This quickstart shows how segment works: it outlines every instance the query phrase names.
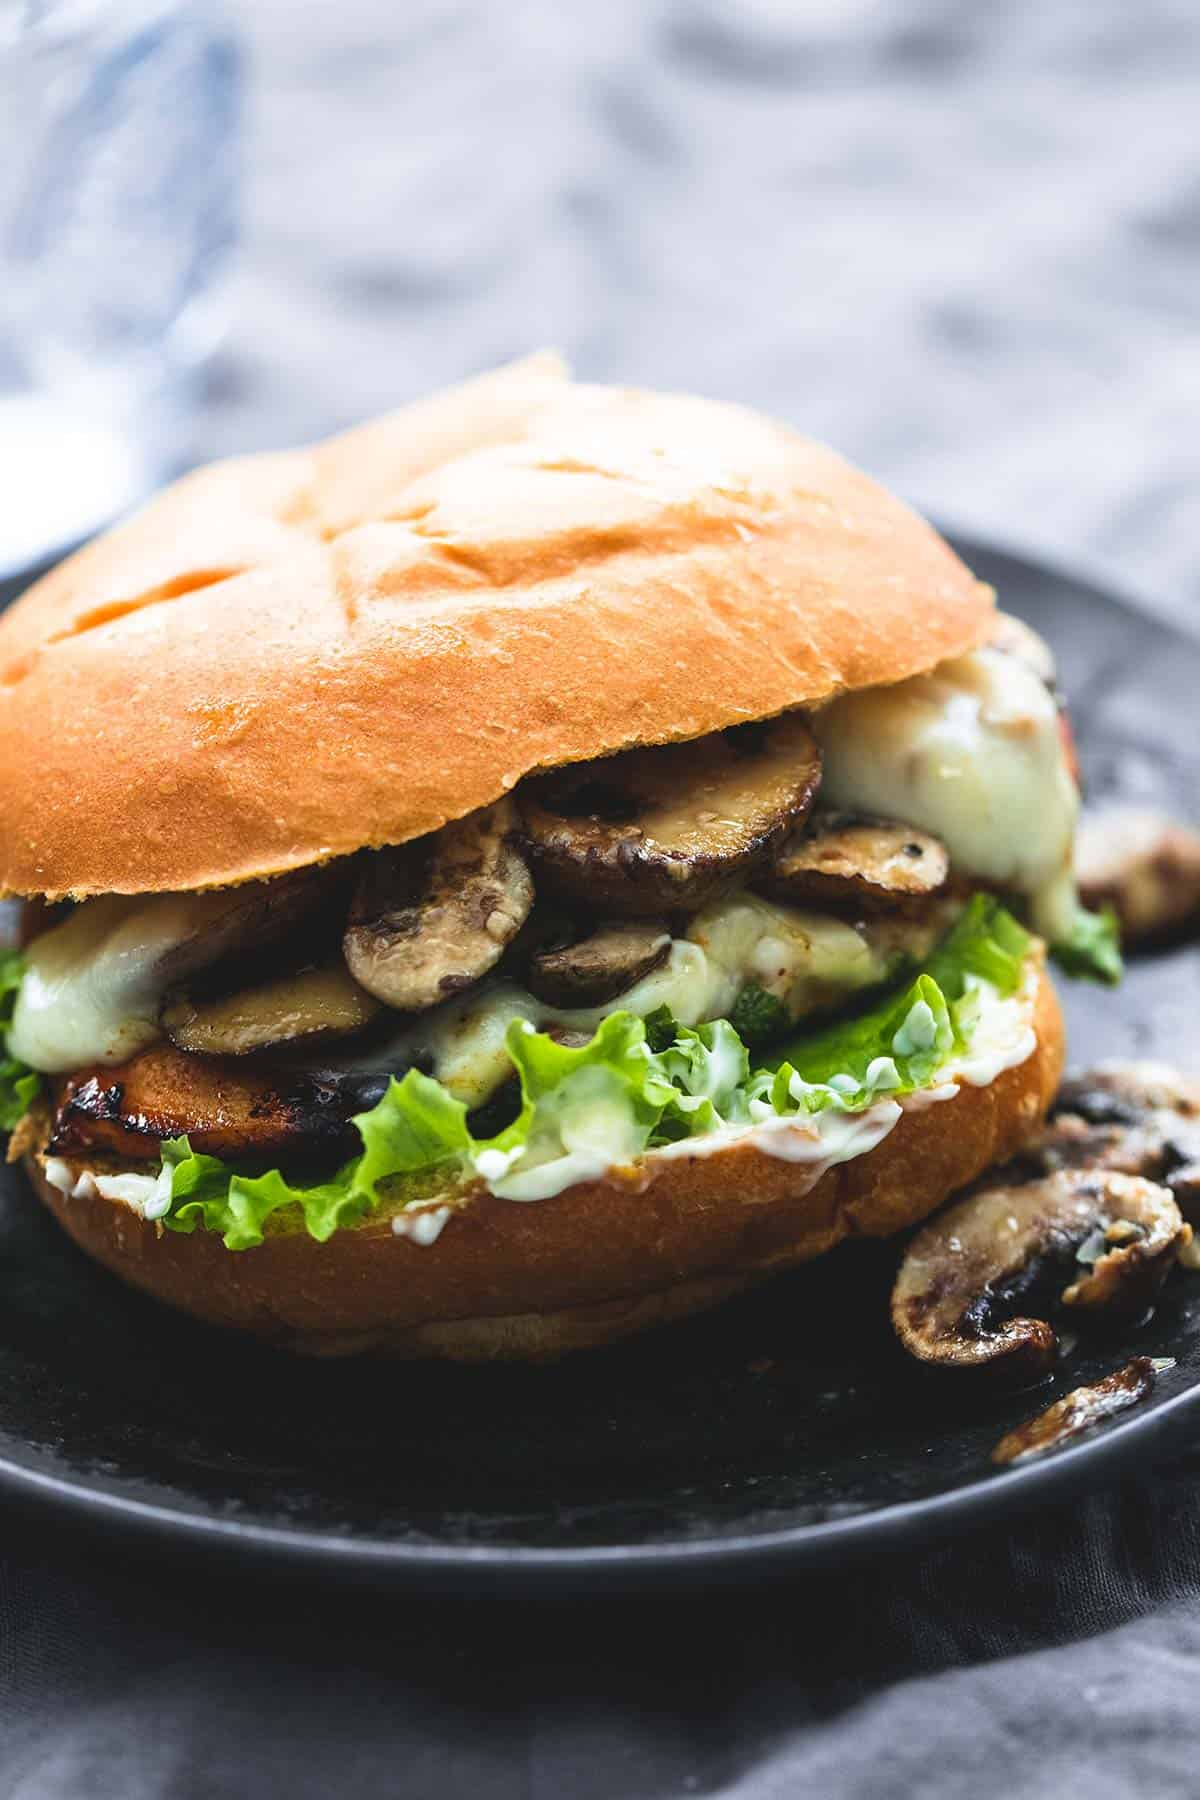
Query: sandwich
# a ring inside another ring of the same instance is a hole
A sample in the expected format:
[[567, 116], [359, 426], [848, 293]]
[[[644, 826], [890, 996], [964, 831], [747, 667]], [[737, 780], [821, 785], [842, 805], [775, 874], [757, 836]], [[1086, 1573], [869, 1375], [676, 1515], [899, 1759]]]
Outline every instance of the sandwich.
[[19, 904], [17, 941], [2, 960], [2, 1121], [37, 1193], [76, 1243], [126, 1281], [202, 1319], [309, 1352], [538, 1360], [609, 1341], [711, 1305], [851, 1237], [900, 1233], [1027, 1139], [1043, 1119], [1061, 1073], [1064, 1033], [1046, 957], [1107, 981], [1120, 971], [1112, 921], [1082, 910], [1071, 871], [1079, 791], [1050, 655], [919, 517], [829, 450], [735, 405], [573, 383], [555, 356], [535, 356], [310, 449], [238, 459], [199, 470], [43, 578], [0, 619], [0, 889]]

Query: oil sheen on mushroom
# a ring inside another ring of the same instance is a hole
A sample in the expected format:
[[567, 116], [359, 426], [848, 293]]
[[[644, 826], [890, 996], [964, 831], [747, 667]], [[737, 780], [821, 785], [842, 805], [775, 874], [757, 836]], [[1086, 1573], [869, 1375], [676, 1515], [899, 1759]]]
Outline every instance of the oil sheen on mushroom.
[[1192, 1235], [1169, 1191], [1142, 1178], [1100, 1169], [1065, 1169], [1030, 1181], [991, 1181], [944, 1210], [917, 1232], [904, 1257], [892, 1295], [892, 1321], [905, 1350], [923, 1362], [957, 1369], [1001, 1365], [1016, 1377], [1032, 1379], [1050, 1369], [1057, 1352], [1057, 1335], [1048, 1320], [1023, 1312], [1022, 1303], [1035, 1288], [1059, 1287], [1059, 1300], [1083, 1320], [1137, 1319], [1151, 1305], [1179, 1251]]
[[[1049, 1120], [1037, 1138], [1020, 1154], [1019, 1164], [1036, 1174], [1064, 1167], [1103, 1168], [1139, 1175], [1170, 1188], [1185, 1220], [1194, 1227], [1200, 1223], [1200, 1084], [1159, 1063], [1113, 1063], [1070, 1077], [1061, 1087]], [[1200, 1267], [1200, 1247], [1194, 1239], [1180, 1247], [1180, 1261], [1190, 1268]]]
[[508, 798], [443, 828], [429, 839], [371, 856], [356, 890], [343, 945], [346, 963], [358, 983], [385, 1004], [402, 1011], [421, 1011], [472, 985], [492, 968], [522, 926], [532, 907], [533, 887], [529, 869], [514, 841], [516, 813]]
[[162, 1023], [167, 1034], [179, 1048], [203, 1055], [244, 1055], [275, 1046], [351, 1035], [366, 1026], [380, 1011], [380, 1003], [354, 980], [341, 962], [327, 966], [302, 970], [259, 985], [215, 998], [178, 997], [164, 1010]]
[[540, 884], [559, 896], [603, 911], [634, 915], [698, 909], [757, 869], [789, 830], [809, 812], [820, 780], [820, 756], [805, 717], [793, 713], [766, 725], [742, 727], [689, 742], [637, 750], [556, 772], [526, 785], [520, 800]]
[[537, 951], [529, 960], [525, 980], [530, 992], [550, 1006], [567, 1009], [608, 1004], [665, 962], [672, 942], [666, 920], [614, 920], [603, 924], [575, 943]]
[[949, 858], [939, 839], [908, 826], [841, 813], [817, 811], [801, 829], [789, 835], [757, 884], [767, 895], [786, 902], [848, 906], [869, 910], [910, 910], [944, 891], [949, 875]]
[[1094, 1383], [1076, 1387], [1033, 1418], [1006, 1434], [991, 1452], [992, 1463], [1007, 1467], [1054, 1449], [1148, 1397], [1163, 1366], [1171, 1366], [1171, 1360], [1137, 1356], [1115, 1372]]

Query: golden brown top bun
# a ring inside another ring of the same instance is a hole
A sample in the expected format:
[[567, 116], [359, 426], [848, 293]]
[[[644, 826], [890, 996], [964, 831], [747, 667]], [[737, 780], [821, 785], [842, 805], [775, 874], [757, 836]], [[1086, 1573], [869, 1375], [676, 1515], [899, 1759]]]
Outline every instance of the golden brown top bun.
[[[848, 1236], [889, 1236], [924, 1218], [951, 1193], [1018, 1149], [1044, 1117], [1062, 1074], [1063, 1022], [1051, 982], [1040, 968], [1031, 971], [1024, 998], [1037, 1044], [1030, 1056], [983, 1087], [963, 1086], [955, 1097], [908, 1110], [878, 1146], [820, 1176], [742, 1141], [710, 1155], [645, 1158], [628, 1179], [585, 1181], [537, 1204], [515, 1204], [477, 1188], [446, 1193], [455, 1210], [436, 1242], [426, 1246], [394, 1233], [384, 1213], [319, 1244], [301, 1230], [268, 1236], [259, 1248], [230, 1253], [213, 1233], [173, 1234], [87, 1186], [71, 1199], [47, 1179], [45, 1155], [26, 1157], [35, 1188], [77, 1244], [128, 1282], [211, 1323], [248, 1330], [296, 1348], [330, 1355], [372, 1348], [465, 1360], [543, 1358], [606, 1342], [711, 1304], [782, 1268], [820, 1255]], [[74, 1181], [88, 1161], [72, 1157], [67, 1163]]]
[[233, 460], [200, 470], [44, 578], [0, 620], [0, 888], [9, 893], [82, 896], [229, 885], [426, 833], [497, 797], [530, 771], [822, 703], [839, 691], [899, 680], [971, 648], [988, 634], [992, 598], [926, 523], [832, 452], [742, 408], [702, 400], [570, 383], [558, 359], [544, 354], [499, 370], [312, 449]]

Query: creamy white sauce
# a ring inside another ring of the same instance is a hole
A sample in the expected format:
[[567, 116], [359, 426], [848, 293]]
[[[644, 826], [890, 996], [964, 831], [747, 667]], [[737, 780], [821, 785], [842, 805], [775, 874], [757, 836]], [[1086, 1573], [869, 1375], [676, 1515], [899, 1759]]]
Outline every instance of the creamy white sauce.
[[[580, 1181], [601, 1179], [612, 1170], [639, 1162], [649, 1179], [667, 1161], [717, 1155], [747, 1145], [769, 1156], [808, 1166], [811, 1186], [830, 1168], [871, 1151], [890, 1134], [906, 1110], [918, 1110], [956, 1097], [962, 1085], [987, 1086], [1007, 1069], [1025, 1062], [1037, 1046], [1030, 1021], [1033, 989], [1032, 975], [1017, 994], [1002, 1000], [988, 984], [976, 981], [981, 1003], [968, 1053], [950, 1058], [930, 1085], [898, 1100], [885, 1097], [898, 1078], [892, 1058], [875, 1058], [868, 1071], [868, 1084], [882, 1095], [857, 1113], [833, 1106], [815, 1114], [779, 1115], [760, 1104], [755, 1122], [717, 1130], [642, 1152], [627, 1109], [603, 1103], [598, 1093], [565, 1085], [543, 1127], [543, 1139], [515, 1160], [502, 1154], [503, 1169], [487, 1162], [490, 1151], [475, 1160], [475, 1170], [497, 1197], [526, 1201], [549, 1198]], [[915, 1006], [902, 1028], [920, 1038], [933, 1029], [933, 1020], [914, 1019]], [[606, 1070], [583, 1071], [601, 1086]], [[838, 1091], [837, 1075], [827, 1085]]]
[[128, 1173], [119, 1175], [97, 1174], [85, 1169], [77, 1174], [64, 1159], [48, 1158], [43, 1166], [46, 1180], [69, 1200], [88, 1200], [98, 1194], [103, 1198], [124, 1204], [144, 1218], [152, 1220], [163, 1217], [170, 1208], [173, 1170], [165, 1164], [156, 1176]]
[[1037, 1047], [1037, 1038], [1031, 1027], [1027, 1027], [1006, 1051], [996, 1047], [988, 1051], [976, 1053], [961, 1060], [955, 1067], [954, 1079], [975, 1087], [988, 1087], [1003, 1071], [1027, 1060]]
[[63, 1159], [51, 1157], [46, 1159], [43, 1168], [46, 1181], [67, 1199], [88, 1198], [95, 1192], [94, 1180], [90, 1172], [84, 1171], [77, 1177], [69, 1164]]
[[1072, 849], [1080, 796], [1066, 763], [1055, 702], [1038, 675], [1015, 656], [985, 648], [902, 683], [843, 696], [816, 717], [814, 724], [824, 755], [822, 798], [826, 804], [903, 821], [936, 834], [945, 843], [954, 870], [1029, 896], [1034, 927], [1052, 942], [1069, 937], [1075, 914]]
[[427, 1247], [436, 1242], [451, 1216], [452, 1208], [445, 1205], [413, 1208], [392, 1216], [391, 1227], [393, 1234], [404, 1237], [421, 1246]]
[[1037, 1038], [1030, 1021], [1035, 990], [1033, 976], [1027, 976], [1022, 988], [1008, 998], [1000, 998], [990, 985], [969, 976], [968, 983], [980, 991], [983, 1002], [972, 1033], [967, 1054], [957, 1057], [945, 1073], [945, 1079], [978, 1087], [988, 1086], [1003, 1072], [1026, 1061], [1037, 1047]]
[[902, 1103], [886, 1098], [858, 1112], [846, 1112], [833, 1108], [814, 1115], [773, 1116], [755, 1123], [684, 1140], [646, 1153], [653, 1163], [719, 1154], [746, 1145], [780, 1160], [813, 1167], [813, 1184], [830, 1168], [868, 1152], [886, 1137], [902, 1117]]
[[920, 1111], [944, 1101], [955, 1098], [960, 1090], [958, 1081], [946, 1081], [937, 1085], [914, 1091], [904, 1097], [904, 1111]]
[[[642, 1152], [629, 1113], [604, 1092], [607, 1070], [583, 1070], [584, 1082], [564, 1091], [548, 1114], [543, 1141], [516, 1152], [483, 1151], [474, 1160], [475, 1171], [497, 1197], [525, 1203], [549, 1198], [580, 1182], [597, 1180], [640, 1159], [648, 1178], [667, 1161], [718, 1155], [743, 1146], [808, 1169], [807, 1186], [814, 1186], [831, 1168], [871, 1152], [890, 1134], [907, 1110], [917, 1111], [957, 1097], [962, 1084], [987, 1087], [1006, 1070], [1024, 1063], [1038, 1046], [1030, 1023], [1031, 985], [1028, 980], [1019, 994], [1002, 1000], [985, 983], [978, 983], [982, 1002], [969, 1053], [949, 1060], [934, 1084], [896, 1100], [883, 1097], [856, 1113], [832, 1107], [814, 1115], [770, 1116]], [[930, 1017], [914, 1019], [915, 1006], [902, 1028], [914, 1042], [897, 1050], [898, 1055], [932, 1043], [933, 1019], [928, 1007], [918, 1003]], [[892, 1058], [878, 1057], [867, 1069], [867, 1085], [883, 1094], [900, 1079]], [[846, 1076], [845, 1087], [856, 1091], [858, 1083]], [[828, 1085], [837, 1090], [840, 1078], [835, 1075]]]
[[102, 1198], [124, 1202], [145, 1218], [151, 1220], [163, 1217], [169, 1210], [171, 1202], [173, 1167], [164, 1164], [157, 1178], [132, 1174], [95, 1176], [95, 1186]]

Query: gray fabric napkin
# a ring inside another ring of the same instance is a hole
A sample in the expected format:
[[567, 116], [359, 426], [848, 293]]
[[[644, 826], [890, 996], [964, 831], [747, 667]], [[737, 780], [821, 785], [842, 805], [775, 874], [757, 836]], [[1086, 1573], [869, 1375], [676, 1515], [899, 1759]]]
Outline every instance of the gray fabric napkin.
[[681, 1795], [925, 1797], [1194, 1795], [1200, 1743], [1195, 1687], [1200, 1649], [1200, 1507], [1194, 1462], [1155, 1480], [931, 1550], [744, 1589], [695, 1584], [641, 1596], [565, 1595], [556, 1603], [355, 1591], [135, 1562], [114, 1546], [62, 1564], [63, 1543], [29, 1540], [0, 1564], [0, 1794], [3, 1800], [183, 1800], [465, 1796], [463, 1800], [651, 1800]]

